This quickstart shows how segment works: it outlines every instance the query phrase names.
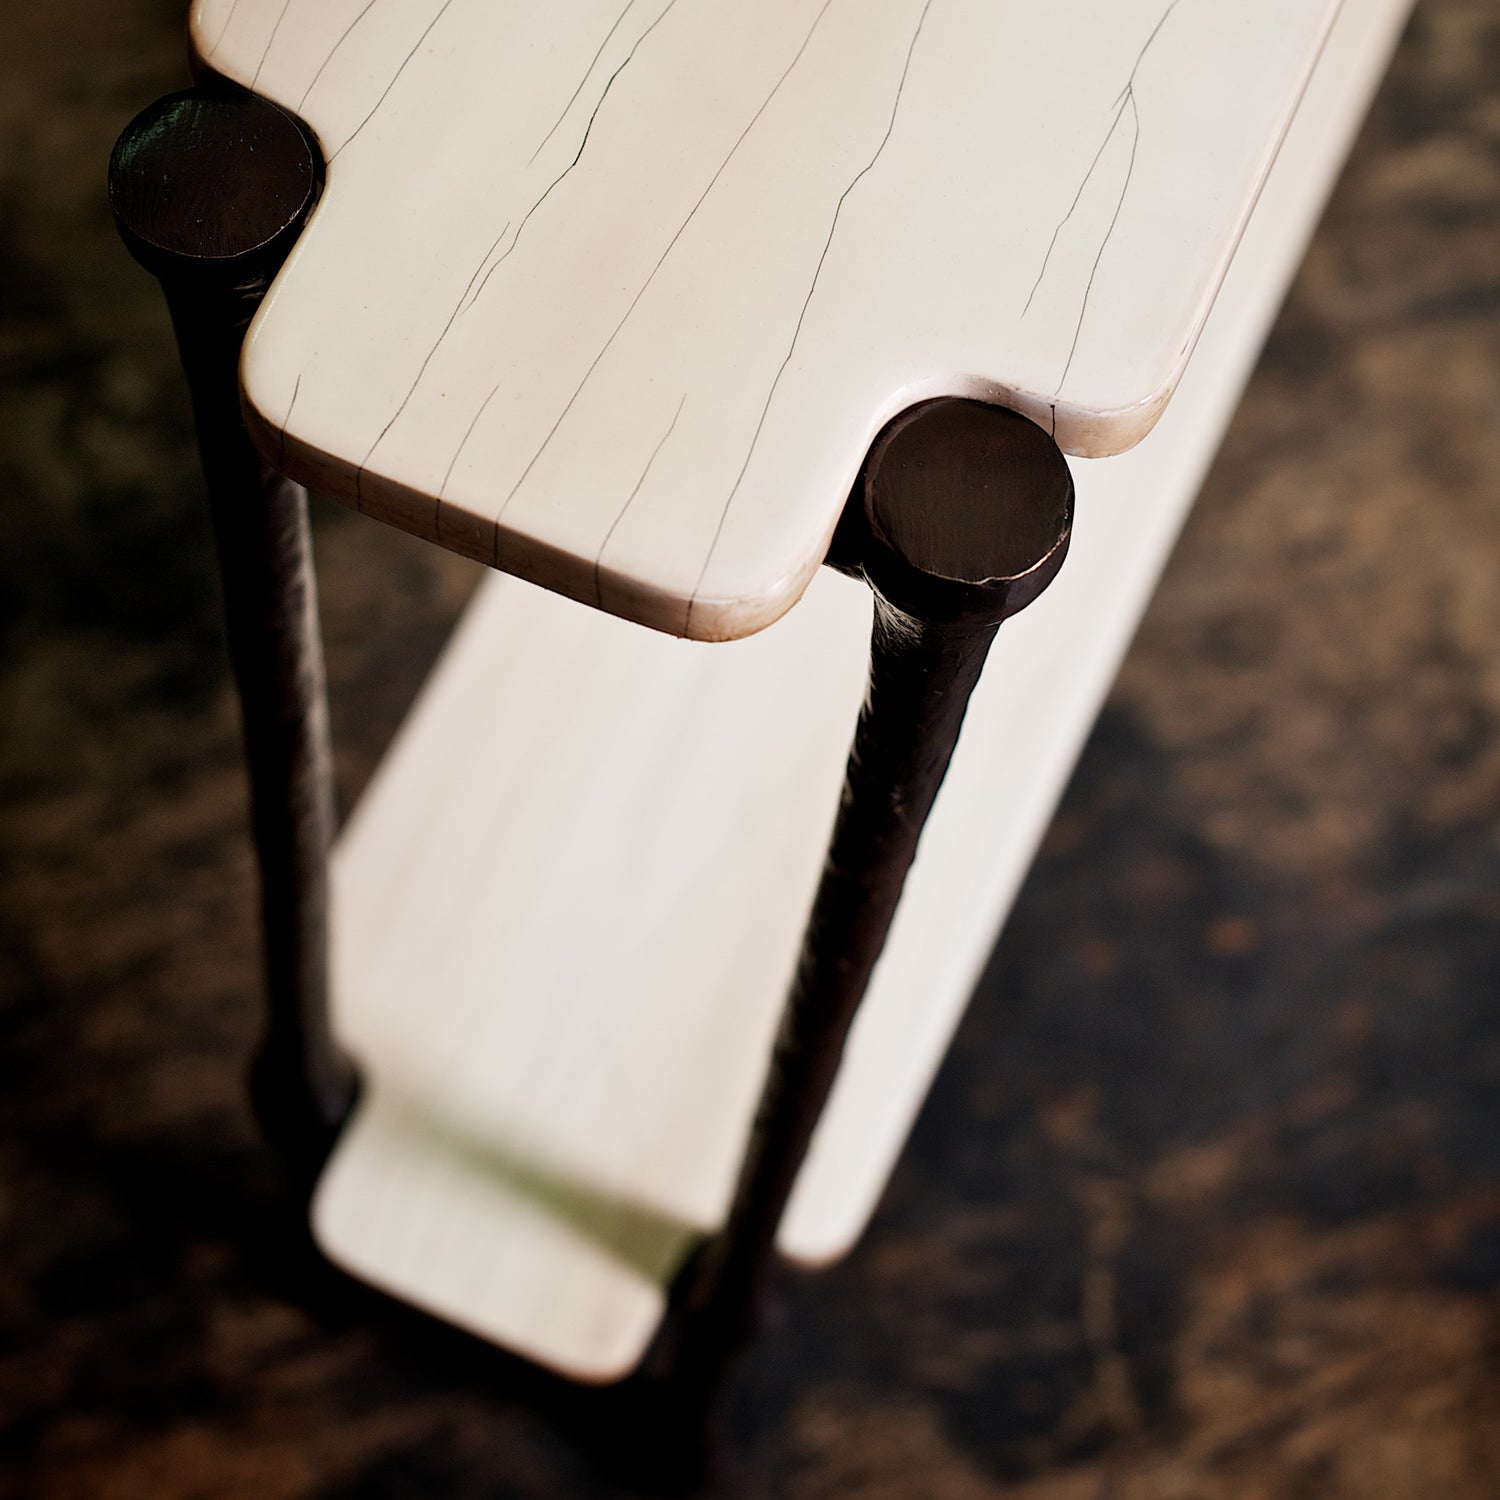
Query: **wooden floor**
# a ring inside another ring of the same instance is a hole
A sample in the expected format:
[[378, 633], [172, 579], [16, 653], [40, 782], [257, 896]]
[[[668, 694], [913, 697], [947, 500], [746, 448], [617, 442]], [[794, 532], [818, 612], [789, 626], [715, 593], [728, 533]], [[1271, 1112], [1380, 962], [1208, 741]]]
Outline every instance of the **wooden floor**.
[[[1419, 0], [1418, 14], [1228, 442], [869, 1238], [839, 1270], [789, 1279], [733, 1399], [723, 1496], [773, 1500], [1419, 1500], [1500, 1496], [1500, 50], [1493, 0]], [[182, 78], [181, 0], [74, 0], [62, 15], [15, 5], [0, 14], [0, 1237], [0, 1495], [40, 1500], [284, 1500], [422, 1496], [563, 1500], [630, 1493], [579, 1436], [590, 1416], [505, 1359], [343, 1287], [310, 1261], [241, 1101], [240, 1066], [255, 1034], [256, 946], [236, 735], [186, 408], [159, 299], [115, 245], [102, 200], [103, 160], [124, 119]], [[318, 512], [344, 805], [352, 801], [474, 579], [466, 565], [343, 513]]]

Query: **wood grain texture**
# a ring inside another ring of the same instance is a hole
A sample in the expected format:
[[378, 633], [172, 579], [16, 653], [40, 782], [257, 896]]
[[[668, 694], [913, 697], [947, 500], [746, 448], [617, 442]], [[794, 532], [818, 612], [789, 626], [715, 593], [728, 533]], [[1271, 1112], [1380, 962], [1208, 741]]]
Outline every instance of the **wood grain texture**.
[[917, 398], [945, 394], [1000, 400], [1032, 415], [1077, 455], [1119, 452], [1148, 432], [1177, 383], [1336, 7], [1334, 0], [1140, 0], [1036, 6], [991, 0], [782, 0], [749, 8], [720, 0], [593, 0], [567, 14], [533, 0], [198, 0], [193, 43], [206, 65], [273, 98], [309, 121], [329, 158], [329, 194], [250, 341], [244, 380], [260, 443], [313, 488], [486, 562], [669, 632], [718, 639], [759, 629], [791, 605], [820, 561], [857, 467], [879, 428]]

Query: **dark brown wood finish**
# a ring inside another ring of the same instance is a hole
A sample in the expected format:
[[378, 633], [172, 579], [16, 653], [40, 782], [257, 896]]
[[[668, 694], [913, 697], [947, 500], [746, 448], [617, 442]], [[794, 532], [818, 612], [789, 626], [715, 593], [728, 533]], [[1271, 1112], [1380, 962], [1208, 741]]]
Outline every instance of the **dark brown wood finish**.
[[670, 1389], [688, 1431], [710, 1411], [736, 1355], [749, 1339], [784, 1209], [836, 1076], [850, 1029], [885, 941], [921, 833], [953, 754], [969, 699], [999, 624], [1035, 599], [1055, 576], [1068, 551], [1074, 491], [1065, 459], [1045, 431], [1013, 412], [979, 402], [947, 399], [916, 406], [890, 424], [873, 446], [839, 530], [829, 562], [868, 581], [875, 597], [869, 690], [857, 723], [834, 833], [727, 1222], [678, 1278], [671, 1321], [640, 1378]]
[[269, 1016], [264, 1039], [251, 1071], [251, 1094], [263, 1126], [301, 1182], [309, 1187], [352, 1103], [356, 1078], [330, 1035], [327, 998], [327, 862], [334, 822], [326, 685], [304, 490], [271, 471], [250, 443], [239, 408], [238, 361], [248, 323], [316, 201], [323, 173], [317, 150], [294, 119], [259, 97], [230, 90], [196, 89], [166, 97], [139, 115], [121, 135], [110, 162], [109, 197], [125, 245], [163, 285], [190, 390], [217, 546], [231, 659], [241, 702], [255, 844], [259, 860]]

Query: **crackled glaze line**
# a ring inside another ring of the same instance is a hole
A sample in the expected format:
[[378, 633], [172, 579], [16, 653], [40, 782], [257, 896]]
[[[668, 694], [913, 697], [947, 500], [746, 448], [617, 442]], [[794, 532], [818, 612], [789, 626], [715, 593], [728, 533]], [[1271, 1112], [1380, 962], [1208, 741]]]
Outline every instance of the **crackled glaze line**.
[[434, 538], [441, 541], [442, 517], [443, 513], [442, 502], [454, 469], [485, 411], [500, 389], [498, 383], [489, 392], [482, 401], [468, 425], [463, 438], [448, 466], [436, 497], [437, 510], [434, 523]]
[[562, 111], [528, 161], [529, 166], [547, 145], [565, 120], [605, 51], [634, 5], [635, 0], [629, 0], [600, 44]]
[[713, 536], [689, 598], [685, 619], [685, 632], [691, 633], [692, 618], [704, 580], [720, 541], [729, 512], [739, 491], [764, 428], [766, 419], [787, 368], [793, 358], [803, 326], [836, 233], [845, 204], [859, 183], [874, 169], [890, 140], [895, 126], [915, 50], [933, 2], [925, 0], [910, 41], [885, 131], [874, 153], [845, 188], [838, 200], [830, 227], [797, 319], [789, 345], [773, 379], [744, 459], [721, 509]]
[[[416, 376], [395, 411], [385, 424], [361, 460], [356, 478], [356, 506], [362, 509], [362, 484], [363, 476], [376, 450], [395, 425], [415, 394], [429, 366], [462, 310], [464, 302], [482, 270], [481, 264], [450, 314], [439, 337], [424, 358]], [[508, 220], [493, 243], [498, 244], [509, 228]]]
[[1054, 230], [1036, 277], [1028, 294], [1021, 317], [1027, 316], [1044, 278], [1061, 233], [1071, 219], [1108, 146], [1113, 140], [1128, 107], [1132, 118], [1132, 135], [1129, 159], [1114, 212], [1091, 265], [1066, 361], [1053, 393], [1052, 414], [1055, 437], [1056, 407], [1055, 398], [1059, 396], [1075, 358], [1096, 276], [1105, 251], [1118, 223], [1135, 169], [1141, 125], [1134, 83], [1147, 54], [1181, 0], [1171, 0], [1140, 49], [1125, 85], [1117, 99], [1116, 112], [1080, 183], [1069, 208]]
[[453, 4], [453, 0], [443, 0], [442, 4], [412, 46], [373, 106], [355, 128], [327, 158], [330, 165], [365, 129], [378, 112], [431, 33]]
[[[410, 387], [361, 460], [356, 478], [356, 506], [363, 509], [363, 477], [373, 456], [408, 407], [432, 361], [442, 347], [458, 318], [476, 306], [492, 276], [514, 251], [528, 222], [582, 159], [596, 120], [615, 82], [627, 68], [642, 44], [647, 40], [679, 1], [670, 0], [633, 44], [625, 59], [614, 69], [592, 111], [572, 160], [524, 214], [507, 249], [493, 260], [495, 250], [503, 243], [512, 221], [508, 219], [491, 244], [431, 348], [427, 352]], [[631, 6], [627, 6], [607, 35], [574, 92], [557, 124], [562, 122]], [[448, 467], [436, 503], [440, 506], [442, 492], [483, 411], [495, 393], [493, 389], [480, 405]], [[556, 125], [533, 154], [532, 161], [555, 132]], [[441, 519], [435, 516], [433, 532], [436, 536]]]
[[215, 54], [225, 38], [241, 0], [232, 0], [222, 26], [213, 42], [207, 50], [207, 55], [211, 57]]
[[797, 66], [834, 0], [825, 0], [803, 42], [767, 97], [741, 132], [732, 148], [679, 226], [622, 317], [590, 365], [545, 438], [512, 487], [496, 518], [497, 526], [524, 483], [557, 434], [588, 382], [630, 318], [697, 213], [718, 183], [724, 172]]
[[344, 30], [315, 72], [297, 101], [297, 110], [301, 111], [318, 82], [355, 30], [375, 6], [379, 0], [366, 0], [366, 3]]
[[258, 84], [266, 59], [269, 55], [288, 10], [292, 4], [292, 0], [285, 0], [268, 37], [259, 61], [251, 85], [252, 89]]
[[[470, 299], [464, 311], [477, 304], [495, 271], [514, 252], [527, 225], [556, 189], [574, 170], [582, 159], [597, 119], [615, 83], [627, 69], [639, 49], [674, 8], [679, 0], [668, 0], [668, 3], [632, 46], [626, 57], [610, 76], [589, 118], [579, 145], [571, 161], [552, 181], [523, 217], [509, 246], [492, 264]], [[532, 156], [533, 161], [543, 147], [539, 146]]]
[[675, 429], [687, 399], [684, 393], [666, 430], [653, 449], [635, 485], [608, 528], [594, 563], [594, 597], [596, 605], [602, 605], [602, 585], [601, 574], [604, 555], [615, 532], [646, 482], [656, 461]]

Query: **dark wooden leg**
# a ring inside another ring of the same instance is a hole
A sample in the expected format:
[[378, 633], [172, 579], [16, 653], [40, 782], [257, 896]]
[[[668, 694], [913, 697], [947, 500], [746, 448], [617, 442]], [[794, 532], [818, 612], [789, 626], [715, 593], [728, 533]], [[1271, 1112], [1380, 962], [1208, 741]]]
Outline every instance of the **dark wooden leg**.
[[126, 127], [111, 160], [108, 190], [126, 246], [162, 283], [190, 387], [221, 572], [230, 655], [240, 696], [251, 793], [252, 822], [260, 869], [269, 1022], [251, 1074], [252, 1095], [261, 1123], [301, 1181], [311, 1182], [350, 1107], [355, 1087], [353, 1070], [331, 1040], [327, 999], [327, 861], [334, 821], [326, 689], [304, 490], [272, 472], [251, 445], [241, 416], [237, 366], [247, 326], [317, 197], [322, 171], [315, 149], [297, 123], [270, 103], [240, 91], [192, 90], [160, 100]]
[[866, 578], [876, 595], [869, 692], [859, 718], [833, 837], [727, 1223], [679, 1278], [672, 1321], [646, 1378], [661, 1380], [689, 1410], [706, 1416], [751, 1330], [782, 1216], [836, 1074], [852, 1022], [884, 942], [922, 830], [954, 751], [968, 701], [999, 623], [1038, 596], [1061, 566], [1070, 536], [1073, 488], [1064, 457], [1042, 429], [1010, 411], [970, 401], [943, 400], [916, 407], [892, 423], [875, 443], [837, 537], [831, 563]]

